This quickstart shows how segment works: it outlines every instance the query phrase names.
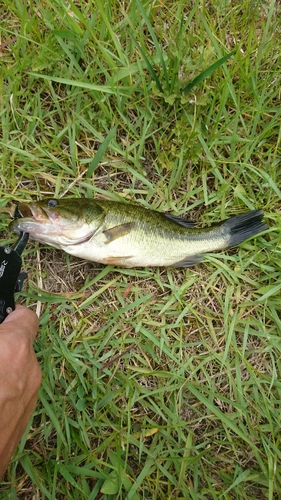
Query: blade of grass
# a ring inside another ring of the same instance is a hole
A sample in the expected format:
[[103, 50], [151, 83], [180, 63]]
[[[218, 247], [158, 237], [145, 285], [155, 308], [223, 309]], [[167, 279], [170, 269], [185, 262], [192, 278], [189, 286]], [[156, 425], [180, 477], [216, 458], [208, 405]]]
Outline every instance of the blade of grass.
[[[34, 72], [29, 72], [30, 75], [36, 78], [39, 78], [54, 82], [60, 83], [64, 85], [78, 87], [86, 89], [103, 93], [114, 94], [116, 93], [116, 89], [114, 89], [108, 86], [92, 84], [85, 81], [80, 81], [66, 78], [62, 78]], [[126, 95], [126, 93], [122, 93], [123, 87], [121, 87], [120, 95]]]
[[151, 24], [148, 16], [145, 10], [141, 1], [142, 0], [136, 0], [137, 5], [144, 19], [152, 39], [154, 43], [154, 46], [158, 54], [161, 64], [162, 69], [164, 74], [166, 85], [167, 90], [169, 90], [169, 80], [168, 73], [163, 54], [163, 51], [159, 44], [153, 28]]
[[92, 176], [94, 172], [102, 158], [106, 151], [111, 141], [115, 136], [117, 127], [116, 126], [112, 128], [112, 129], [99, 147], [97, 153], [96, 153], [94, 158], [91, 162], [87, 170], [86, 178], [87, 177], [88, 178]]
[[210, 66], [204, 71], [199, 75], [191, 82], [182, 89], [182, 93], [186, 93], [190, 91], [193, 87], [197, 85], [207, 78], [215, 71], [221, 66], [231, 57], [236, 53], [236, 49], [234, 49], [234, 50], [224, 56]]

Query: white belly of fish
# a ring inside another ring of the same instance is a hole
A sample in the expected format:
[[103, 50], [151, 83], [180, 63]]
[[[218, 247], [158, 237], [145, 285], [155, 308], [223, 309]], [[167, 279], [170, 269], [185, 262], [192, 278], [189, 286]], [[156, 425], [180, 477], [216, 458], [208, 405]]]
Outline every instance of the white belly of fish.
[[135, 236], [131, 233], [108, 242], [104, 232], [100, 232], [92, 237], [89, 241], [73, 245], [62, 246], [61, 248], [68, 253], [77, 257], [105, 264], [115, 265], [125, 267], [170, 266], [182, 261], [182, 266], [188, 266], [200, 262], [203, 258], [203, 253], [208, 252], [227, 247], [226, 237], [218, 234], [217, 237], [208, 241], [204, 236], [204, 246], [202, 250], [202, 241], [200, 237], [183, 240], [173, 240], [168, 242], [157, 235], [154, 240], [149, 242], [141, 238], [139, 234]]

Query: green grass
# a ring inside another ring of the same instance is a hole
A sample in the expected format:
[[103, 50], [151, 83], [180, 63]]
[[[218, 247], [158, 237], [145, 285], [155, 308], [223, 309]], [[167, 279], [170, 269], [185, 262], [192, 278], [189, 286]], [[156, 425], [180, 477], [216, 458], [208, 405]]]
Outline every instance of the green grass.
[[[0, 498], [15, 500], [32, 499], [106, 499], [146, 500], [277, 499], [281, 497], [280, 442], [280, 350], [281, 315], [280, 215], [281, 201], [280, 178], [280, 113], [281, 15], [279, 2], [189, 2], [185, 1], [79, 2], [46, 1], [42, 3], [5, 0], [1, 3], [0, 142], [1, 207], [14, 200], [27, 200], [50, 196], [95, 196], [136, 201], [145, 206], [197, 218], [207, 223], [256, 207], [263, 207], [269, 227], [268, 233], [224, 254], [210, 255], [202, 265], [189, 269], [118, 269], [85, 262], [31, 241], [24, 255], [24, 267], [30, 277], [18, 300], [40, 312], [41, 329], [35, 346], [44, 377], [34, 418], [12, 461], [3, 482]], [[15, 241], [7, 229], [9, 220], [2, 215], [2, 242]]]

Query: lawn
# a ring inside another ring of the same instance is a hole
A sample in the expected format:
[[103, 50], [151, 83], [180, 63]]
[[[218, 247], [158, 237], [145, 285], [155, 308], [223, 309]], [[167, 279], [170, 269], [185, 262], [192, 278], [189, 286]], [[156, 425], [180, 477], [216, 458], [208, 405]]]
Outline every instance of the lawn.
[[[164, 212], [182, 215], [207, 224], [256, 208], [263, 208], [269, 231], [229, 251], [207, 255], [203, 263], [190, 268], [156, 268], [124, 269], [87, 262], [31, 240], [24, 254], [24, 267], [29, 277], [17, 299], [39, 313], [41, 329], [34, 346], [44, 375], [36, 411], [1, 485], [0, 498], [11, 500], [115, 499], [134, 500], [281, 499], [280, 403], [281, 397], [281, 296], [280, 223], [281, 53], [281, 7], [279, 1], [155, 1], [141, 0], [75, 1], [50, 0], [38, 1], [2, 0], [0, 8], [0, 144], [1, 208], [15, 200], [26, 201], [47, 197], [96, 197], [133, 202]], [[2, 243], [12, 244], [16, 237], [8, 231], [9, 218], [1, 213]]]

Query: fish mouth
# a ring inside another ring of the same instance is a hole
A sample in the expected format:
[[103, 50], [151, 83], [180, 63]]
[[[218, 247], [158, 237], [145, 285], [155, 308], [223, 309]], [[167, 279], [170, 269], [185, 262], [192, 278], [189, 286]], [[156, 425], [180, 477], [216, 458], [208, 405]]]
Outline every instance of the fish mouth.
[[20, 203], [18, 206], [18, 215], [11, 224], [11, 228], [17, 233], [22, 230], [26, 232], [30, 233], [31, 238], [44, 243], [48, 243], [59, 248], [63, 246], [74, 246], [86, 243], [91, 239], [95, 232], [92, 230], [85, 233], [82, 230], [79, 234], [79, 228], [68, 227], [64, 224], [64, 220], [60, 216], [58, 212], [54, 211], [49, 211], [45, 207], [43, 208], [34, 203]]
[[57, 225], [52, 224], [48, 215], [44, 210], [39, 207], [34, 203], [19, 203], [14, 213], [13, 218], [9, 225], [9, 229], [15, 233], [20, 235], [20, 232], [24, 232], [29, 233], [31, 238], [44, 242], [49, 240], [49, 235], [51, 232], [51, 239], [54, 234], [59, 236], [61, 232]]
[[46, 221], [50, 219], [48, 215], [43, 209], [32, 203], [20, 203], [18, 207], [19, 213], [23, 218], [31, 218], [38, 222], [48, 222]]

